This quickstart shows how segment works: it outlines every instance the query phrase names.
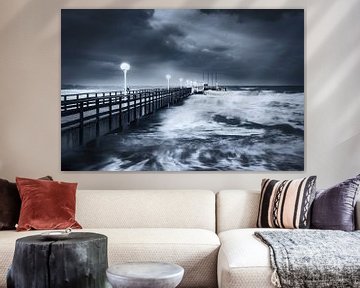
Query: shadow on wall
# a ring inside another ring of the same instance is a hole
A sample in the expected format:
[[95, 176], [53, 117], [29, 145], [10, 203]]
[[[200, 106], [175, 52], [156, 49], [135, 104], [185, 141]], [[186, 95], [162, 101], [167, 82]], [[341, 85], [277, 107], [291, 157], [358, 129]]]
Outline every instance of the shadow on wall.
[[[308, 108], [314, 113], [318, 113], [327, 108], [328, 117], [336, 117], [337, 120], [333, 126], [332, 146], [334, 150], [343, 145], [349, 146], [353, 155], [358, 155], [359, 151], [358, 145], [352, 145], [352, 141], [356, 143], [360, 133], [360, 126], [356, 123], [360, 123], [360, 97], [356, 98], [354, 104], [354, 96], [345, 91], [347, 87], [351, 91], [357, 91], [358, 82], [356, 79], [360, 72], [360, 30], [358, 25], [352, 25], [352, 22], [357, 19], [360, 12], [360, 1], [348, 1], [344, 3], [332, 1], [324, 12], [323, 5], [319, 5], [316, 10], [308, 18], [307, 41], [311, 43], [311, 50], [308, 49], [308, 56], [307, 60], [311, 67], [320, 67], [318, 72], [324, 71], [324, 73], [318, 73], [310, 79], [312, 95], [307, 95], [313, 98]], [[331, 108], [327, 107], [330, 100], [332, 104]], [[350, 26], [354, 28], [349, 32]], [[336, 46], [332, 45], [337, 42]], [[323, 27], [327, 27], [326, 31]]]
[[[328, 135], [319, 136], [323, 142], [325, 137], [327, 142], [331, 144], [328, 153], [336, 159], [328, 159], [324, 162], [329, 164], [337, 161], [337, 165], [329, 171], [337, 179], [343, 172], [338, 170], [340, 162], [344, 166], [353, 165], [352, 170], [359, 171], [359, 164], [354, 166], [349, 160], [360, 155], [359, 137], [360, 133], [360, 97], [354, 98], [354, 94], [359, 90], [358, 77], [360, 73], [360, 31], [359, 26], [356, 22], [360, 13], [360, 1], [353, 0], [348, 2], [334, 1], [327, 1], [324, 6], [324, 1], [314, 1], [307, 17], [307, 62], [311, 72], [311, 78], [307, 77], [311, 95], [307, 95], [308, 103], [308, 110], [312, 112], [311, 115], [324, 115], [324, 123], [319, 124], [325, 126], [328, 119], [333, 123], [332, 129], [327, 131]], [[355, 159], [351, 162], [356, 163]]]
[[[62, 1], [56, 1], [60, 4], [55, 6], [53, 1], [22, 1], [24, 5], [20, 5], [21, 1], [17, 2], [14, 4], [5, 4], [9, 6], [21, 6], [21, 9], [17, 8], [18, 12], [11, 17], [4, 25], [0, 30], [0, 36], [3, 31], [8, 30], [10, 26], [15, 26], [17, 20], [18, 22], [20, 18], [23, 21], [30, 21], [29, 25], [36, 31], [41, 32], [46, 29], [53, 19], [60, 15], [59, 10], [61, 6], [64, 7], [71, 0], [66, 0]], [[38, 17], [34, 17], [34, 15], [38, 15]], [[33, 17], [28, 16], [33, 14]]]
[[[353, 5], [343, 5], [346, 9], [339, 9], [333, 4], [325, 11], [320, 5], [318, 9], [323, 11], [321, 17], [315, 16], [319, 14], [309, 15], [309, 21], [307, 21], [307, 42], [311, 42], [314, 48], [308, 51], [307, 61], [310, 63], [315, 63], [321, 67], [328, 71], [332, 71], [330, 79], [325, 79], [323, 74], [315, 75], [318, 79], [311, 79], [314, 86], [312, 90], [317, 99], [314, 104], [318, 107], [325, 101], [326, 93], [321, 92], [325, 90], [332, 90], [342, 88], [344, 83], [349, 76], [354, 75], [353, 73], [359, 63], [360, 57], [358, 51], [360, 43], [360, 30], [349, 33], [348, 29], [350, 26], [349, 21], [357, 18], [360, 12], [360, 1], [349, 1], [345, 3]], [[339, 57], [338, 61], [323, 61], [324, 51], [331, 51], [334, 58]], [[347, 50], [347, 46], [357, 48], [345, 54], [344, 51], [335, 51], [339, 49]], [[317, 31], [322, 27], [326, 26], [326, 22], [331, 24], [326, 31]], [[327, 83], [326, 87], [320, 84], [326, 81]], [[339, 42], [336, 47], [330, 44]], [[328, 88], [330, 84], [332, 89]], [[334, 17], [335, 13], [338, 17]]]

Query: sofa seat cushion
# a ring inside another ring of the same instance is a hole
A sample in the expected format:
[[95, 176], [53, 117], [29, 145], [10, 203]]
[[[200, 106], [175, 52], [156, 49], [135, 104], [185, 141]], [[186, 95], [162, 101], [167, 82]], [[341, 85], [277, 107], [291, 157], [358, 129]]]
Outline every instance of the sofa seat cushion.
[[185, 271], [183, 279], [179, 287], [216, 287], [216, 270], [218, 251], [220, 244], [218, 236], [213, 231], [198, 229], [156, 228], [136, 229], [107, 229], [103, 232], [99, 231], [109, 237], [109, 247], [108, 251], [109, 265], [126, 262], [149, 261], [159, 261], [175, 263], [183, 267]]
[[254, 236], [254, 231], [271, 230], [275, 229], [257, 228], [251, 228], [249, 229], [238, 229], [225, 231], [220, 233], [219, 236], [221, 243], [221, 247], [219, 252], [218, 265], [218, 278], [219, 288], [256, 287], [272, 288], [274, 287], [271, 283], [272, 270], [270, 264], [270, 257], [269, 248], [262, 242]]
[[[126, 262], [149, 261], [161, 261], [174, 263], [182, 266], [185, 270], [184, 278], [179, 287], [216, 287], [216, 270], [218, 251], [220, 244], [219, 239], [215, 233], [208, 230], [199, 229], [153, 228], [118, 229], [87, 229], [77, 230], [80, 232], [91, 232], [103, 234], [108, 237], [108, 255], [109, 265]], [[24, 232], [6, 231], [0, 231], [0, 261], [0, 288], [6, 287], [6, 276], [7, 270], [11, 263], [17, 238], [38, 234], [45, 231], [28, 231]]]

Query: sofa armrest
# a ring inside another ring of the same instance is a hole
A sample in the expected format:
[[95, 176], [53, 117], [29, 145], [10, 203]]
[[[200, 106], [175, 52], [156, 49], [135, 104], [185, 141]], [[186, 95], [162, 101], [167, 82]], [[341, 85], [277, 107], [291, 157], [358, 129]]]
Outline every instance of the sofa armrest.
[[356, 229], [355, 227], [356, 230], [360, 230], [360, 199], [356, 202], [355, 213], [355, 220], [356, 224], [355, 222], [356, 226], [355, 224]]

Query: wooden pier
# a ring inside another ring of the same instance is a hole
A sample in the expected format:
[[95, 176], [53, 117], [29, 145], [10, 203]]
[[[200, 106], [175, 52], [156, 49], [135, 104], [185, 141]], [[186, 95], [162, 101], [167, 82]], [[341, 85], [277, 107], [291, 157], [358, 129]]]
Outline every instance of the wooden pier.
[[127, 129], [129, 125], [148, 115], [155, 113], [158, 110], [178, 103], [191, 95], [192, 88], [172, 88], [170, 89], [150, 89], [131, 91], [126, 95], [121, 91], [64, 95], [61, 96], [61, 137], [62, 150], [66, 150], [83, 145], [103, 135], [113, 131]]

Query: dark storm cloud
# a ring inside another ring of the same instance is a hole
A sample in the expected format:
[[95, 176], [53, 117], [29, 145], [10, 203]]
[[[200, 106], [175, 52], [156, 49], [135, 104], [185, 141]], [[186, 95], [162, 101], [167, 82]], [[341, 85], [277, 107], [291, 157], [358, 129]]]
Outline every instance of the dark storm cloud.
[[303, 84], [304, 71], [303, 10], [133, 10], [62, 10], [62, 84], [114, 84], [119, 82], [119, 63], [123, 61], [131, 62], [131, 77], [134, 84], [151, 83], [156, 84], [161, 83], [164, 74], [167, 70], [176, 75], [202, 78], [202, 72], [216, 71], [223, 82], [237, 84]]
[[123, 61], [130, 61], [134, 67], [142, 65], [147, 62], [162, 61], [166, 61], [176, 57], [175, 42], [164, 39], [164, 35], [170, 35], [183, 36], [182, 32], [173, 25], [168, 25], [160, 30], [156, 31], [150, 26], [148, 20], [153, 16], [154, 10], [62, 10], [62, 75], [63, 83], [71, 83], [88, 79], [92, 80], [101, 79], [108, 77], [113, 77], [115, 72], [119, 72], [119, 63]]
[[278, 21], [287, 16], [292, 15], [290, 16], [298, 15], [302, 16], [304, 10], [288, 9], [245, 9], [241, 10], [233, 9], [201, 9], [200, 11], [205, 14], [223, 14], [232, 15], [236, 16], [239, 22], [252, 21], [260, 21], [273, 22]]

